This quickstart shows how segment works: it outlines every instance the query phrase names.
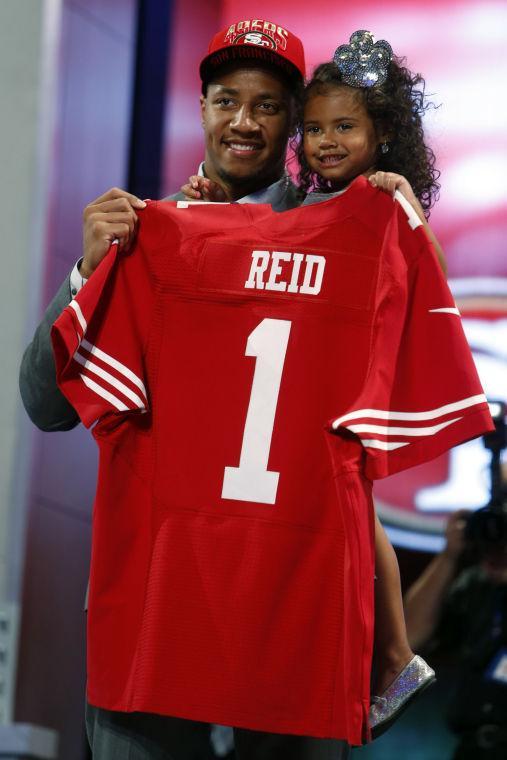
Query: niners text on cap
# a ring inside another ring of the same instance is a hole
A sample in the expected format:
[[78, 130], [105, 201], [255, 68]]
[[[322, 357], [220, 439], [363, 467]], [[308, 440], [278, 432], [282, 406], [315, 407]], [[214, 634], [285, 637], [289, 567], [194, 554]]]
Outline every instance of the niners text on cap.
[[384, 40], [380, 40], [374, 43], [372, 33], [366, 30], [358, 30], [351, 35], [348, 45], [341, 45], [336, 49], [333, 59], [342, 74], [343, 80], [346, 84], [356, 87], [370, 87], [383, 84], [387, 78], [389, 64], [392, 60], [393, 52], [389, 43]]

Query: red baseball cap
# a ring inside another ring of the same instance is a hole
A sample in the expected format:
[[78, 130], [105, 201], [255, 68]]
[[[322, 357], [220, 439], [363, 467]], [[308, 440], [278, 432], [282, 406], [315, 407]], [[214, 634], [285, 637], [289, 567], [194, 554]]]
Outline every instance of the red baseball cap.
[[250, 19], [231, 24], [213, 37], [209, 44], [208, 53], [200, 65], [200, 75], [203, 82], [208, 81], [214, 70], [226, 63], [238, 60], [263, 60], [284, 71], [290, 78], [297, 79], [302, 82], [305, 76], [305, 65], [303, 44], [300, 39], [283, 27], [273, 22], [260, 19]]

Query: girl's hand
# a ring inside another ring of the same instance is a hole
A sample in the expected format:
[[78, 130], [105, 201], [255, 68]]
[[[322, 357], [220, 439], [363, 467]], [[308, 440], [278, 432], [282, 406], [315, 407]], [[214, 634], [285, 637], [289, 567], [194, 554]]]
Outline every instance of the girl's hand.
[[398, 190], [416, 209], [417, 200], [410, 184], [404, 176], [390, 172], [377, 171], [377, 172], [369, 176], [368, 179], [371, 185], [389, 193], [394, 196], [395, 191]]
[[226, 201], [226, 196], [224, 191], [219, 184], [203, 176], [194, 175], [189, 178], [188, 182], [181, 187], [181, 192], [185, 195], [188, 200], [202, 200], [210, 202], [222, 202]]
[[410, 184], [404, 176], [390, 172], [377, 171], [368, 177], [370, 184], [394, 196], [395, 191], [398, 190], [412, 206], [425, 229], [427, 234], [435, 249], [442, 270], [445, 276], [447, 272], [447, 266], [445, 256], [442, 248], [435, 235], [429, 225], [421, 205], [414, 193]]

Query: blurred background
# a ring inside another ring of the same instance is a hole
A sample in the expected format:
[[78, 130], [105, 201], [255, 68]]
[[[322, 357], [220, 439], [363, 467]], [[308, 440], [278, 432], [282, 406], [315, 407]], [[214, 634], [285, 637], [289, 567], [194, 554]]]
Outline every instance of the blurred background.
[[[302, 4], [289, 0], [192, 0], [0, 0], [0, 206], [2, 279], [0, 285], [2, 388], [0, 403], [0, 756], [25, 757], [27, 742], [35, 742], [32, 756], [76, 760], [87, 758], [83, 721], [85, 682], [85, 622], [83, 607], [89, 562], [91, 518], [96, 472], [96, 448], [88, 431], [45, 434], [33, 428], [22, 409], [17, 388], [17, 373], [21, 355], [43, 310], [80, 255], [83, 206], [115, 184], [145, 198], [159, 198], [176, 191], [202, 160], [198, 66], [211, 36], [228, 23], [257, 16], [284, 25], [304, 40], [309, 74], [357, 29], [367, 29], [390, 42], [396, 54], [406, 56], [410, 68], [422, 72], [435, 107], [425, 123], [441, 170], [441, 197], [430, 219], [447, 255], [449, 278], [488, 398], [507, 401], [507, 223], [505, 181], [507, 174], [507, 5], [504, 0], [389, 0], [342, 4], [329, 0]], [[489, 500], [488, 454], [478, 440], [430, 463], [377, 484], [377, 506], [398, 553], [404, 586], [411, 584], [443, 544], [442, 529], [447, 515], [461, 506], [476, 510]], [[439, 673], [439, 684], [378, 742], [353, 754], [358, 757], [445, 760], [454, 742], [441, 716], [447, 688], [445, 663]]]

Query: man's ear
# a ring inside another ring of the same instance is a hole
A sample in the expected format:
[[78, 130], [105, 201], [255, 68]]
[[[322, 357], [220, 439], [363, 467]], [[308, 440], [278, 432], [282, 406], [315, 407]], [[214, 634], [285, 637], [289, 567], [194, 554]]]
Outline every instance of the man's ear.
[[294, 137], [297, 131], [298, 123], [297, 109], [293, 100], [290, 104], [288, 117], [289, 121], [289, 137]]
[[204, 117], [206, 106], [206, 97], [203, 95], [201, 95], [200, 98], [201, 122], [201, 124], [204, 128]]
[[298, 131], [299, 124], [303, 122], [303, 108], [301, 104], [302, 99], [302, 95], [298, 95], [300, 96], [290, 98], [290, 103], [289, 120], [290, 118], [289, 137], [295, 137]]

